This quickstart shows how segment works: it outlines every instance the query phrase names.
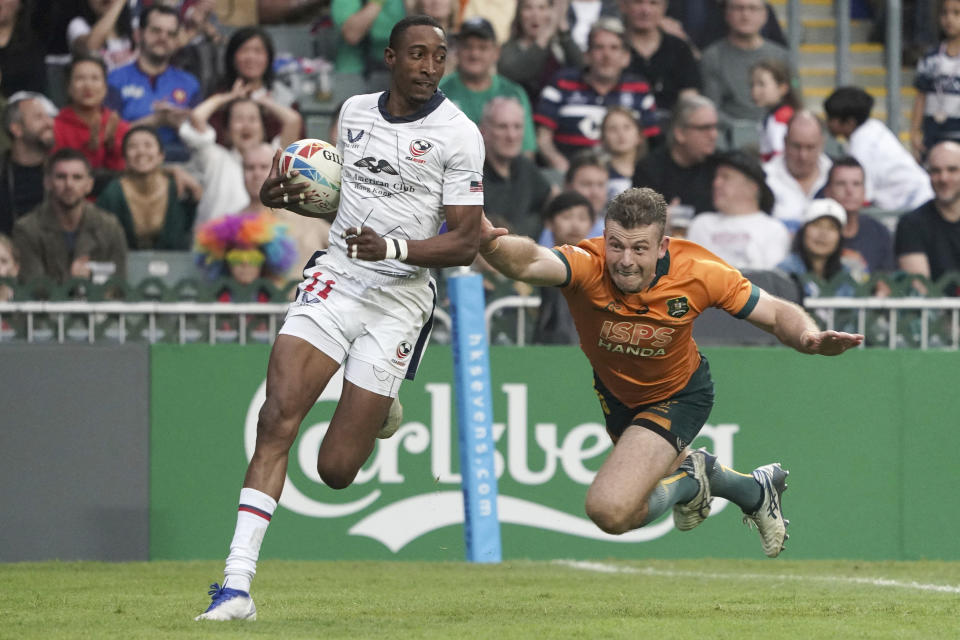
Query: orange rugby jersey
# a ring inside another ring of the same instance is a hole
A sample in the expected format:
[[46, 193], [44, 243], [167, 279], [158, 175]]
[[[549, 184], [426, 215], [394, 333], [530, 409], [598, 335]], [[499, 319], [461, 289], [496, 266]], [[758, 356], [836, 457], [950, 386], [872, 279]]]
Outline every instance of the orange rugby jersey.
[[657, 262], [655, 279], [647, 289], [635, 294], [624, 294], [613, 283], [605, 265], [605, 245], [602, 236], [581, 241], [577, 246], [566, 245], [552, 249], [567, 265], [568, 280], [561, 286], [579, 333], [581, 347], [602, 382], [615, 397], [630, 407], [663, 400], [682, 390], [701, 361], [692, 334], [693, 321], [706, 308], [715, 306], [743, 319], [755, 308], [760, 291], [737, 270], [701, 246], [686, 240], [671, 238], [666, 255]]

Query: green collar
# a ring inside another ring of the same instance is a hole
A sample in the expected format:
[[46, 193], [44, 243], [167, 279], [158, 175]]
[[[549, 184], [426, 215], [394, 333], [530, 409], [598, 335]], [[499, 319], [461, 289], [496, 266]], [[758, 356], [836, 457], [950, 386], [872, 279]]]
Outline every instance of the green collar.
[[658, 282], [661, 276], [665, 275], [669, 272], [670, 264], [670, 254], [668, 249], [663, 258], [658, 259], [655, 270], [655, 277], [647, 288], [648, 291], [653, 288]]

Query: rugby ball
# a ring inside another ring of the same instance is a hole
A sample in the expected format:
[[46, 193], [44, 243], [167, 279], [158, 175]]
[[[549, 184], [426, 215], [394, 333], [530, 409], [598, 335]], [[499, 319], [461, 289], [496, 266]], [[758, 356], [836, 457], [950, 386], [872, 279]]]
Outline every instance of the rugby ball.
[[340, 196], [342, 159], [335, 145], [319, 139], [302, 139], [291, 144], [281, 153], [279, 170], [282, 176], [294, 170], [300, 173], [291, 180], [292, 183], [307, 183], [310, 187], [304, 192], [305, 200], [301, 203], [300, 208], [318, 217], [329, 218], [338, 208]]

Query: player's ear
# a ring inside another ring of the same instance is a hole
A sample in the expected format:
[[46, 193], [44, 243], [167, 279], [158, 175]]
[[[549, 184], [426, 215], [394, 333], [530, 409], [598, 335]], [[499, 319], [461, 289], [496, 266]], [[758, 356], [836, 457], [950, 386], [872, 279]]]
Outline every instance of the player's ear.
[[663, 258], [666, 254], [668, 247], [670, 239], [667, 235], [663, 235], [660, 242], [658, 249], [658, 258]]
[[391, 47], [386, 47], [384, 51], [384, 62], [388, 69], [393, 70], [394, 65], [396, 61], [396, 53]]

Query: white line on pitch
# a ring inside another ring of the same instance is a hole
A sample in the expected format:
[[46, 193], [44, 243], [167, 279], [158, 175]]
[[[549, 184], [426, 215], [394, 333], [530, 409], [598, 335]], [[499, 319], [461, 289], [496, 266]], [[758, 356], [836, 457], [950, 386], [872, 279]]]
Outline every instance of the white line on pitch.
[[890, 587], [947, 593], [960, 593], [960, 586], [919, 583], [915, 581], [908, 582], [883, 578], [871, 578], [836, 576], [812, 576], [789, 574], [729, 573], [709, 573], [705, 572], [665, 570], [648, 567], [639, 568], [594, 562], [567, 560], [554, 560], [554, 564], [565, 566], [576, 569], [604, 573], [620, 573], [667, 577], [682, 577], [716, 579], [763, 579], [831, 582], [870, 585], [880, 587]]

